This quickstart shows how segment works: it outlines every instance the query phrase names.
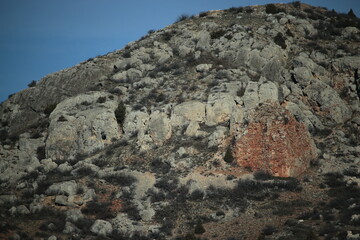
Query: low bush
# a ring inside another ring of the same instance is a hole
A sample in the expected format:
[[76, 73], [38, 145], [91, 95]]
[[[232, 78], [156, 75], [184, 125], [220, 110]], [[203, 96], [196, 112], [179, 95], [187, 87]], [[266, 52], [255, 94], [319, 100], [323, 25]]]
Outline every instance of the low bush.
[[65, 118], [67, 117], [64, 117], [63, 115], [59, 117], [57, 121], [58, 122], [64, 122], [69, 121]]
[[291, 3], [295, 8], [300, 9], [301, 7], [301, 2], [300, 1], [296, 1]]
[[281, 12], [285, 11], [281, 8], [276, 7], [274, 4], [268, 4], [267, 3], [266, 8], [265, 10], [267, 14], [276, 14], [280, 12]]
[[151, 29], [149, 30], [148, 30], [147, 34], [151, 34], [157, 31], [155, 29]]
[[244, 11], [244, 8], [242, 7], [231, 7], [228, 11], [235, 14], [240, 13]]
[[195, 227], [194, 232], [196, 234], [200, 234], [198, 235], [205, 233], [205, 229], [202, 224], [201, 221], [198, 221]]
[[126, 113], [126, 108], [123, 102], [121, 102], [123, 101], [119, 102], [117, 109], [115, 111], [115, 116], [117, 120], [118, 123], [122, 125], [123, 125], [125, 119]]
[[45, 146], [41, 146], [39, 147], [38, 147], [36, 152], [38, 160], [41, 160], [46, 158]]
[[199, 15], [199, 17], [204, 17], [208, 16], [208, 12], [201, 12]]
[[80, 177], [81, 176], [94, 176], [95, 174], [91, 167], [89, 166], [85, 166], [78, 168], [76, 171], [76, 175]]
[[97, 103], [105, 103], [106, 101], [106, 96], [102, 96], [104, 97], [100, 97], [97, 99]]
[[277, 231], [276, 227], [275, 227], [271, 225], [266, 225], [264, 229], [262, 231], [262, 235], [268, 236], [273, 234], [274, 233], [278, 232]]
[[108, 182], [114, 184], [116, 184], [122, 186], [129, 186], [133, 184], [133, 183], [137, 181], [136, 178], [130, 175], [123, 173], [114, 173], [116, 174], [109, 175], [103, 178]]
[[95, 215], [97, 219], [110, 219], [116, 217], [116, 214], [112, 212], [110, 208], [111, 206], [111, 202], [102, 202], [90, 201], [92, 202], [88, 202], [85, 207], [81, 210], [83, 214], [88, 215]]
[[48, 105], [44, 110], [44, 112], [46, 115], [50, 115], [55, 108], [56, 108], [57, 104], [52, 104]]
[[274, 42], [278, 45], [283, 49], [286, 49], [287, 46], [285, 40], [286, 40], [282, 34], [283, 33], [278, 33], [274, 38]]
[[37, 84], [38, 83], [34, 80], [32, 81], [28, 84], [28, 87], [35, 87]]
[[171, 167], [169, 163], [165, 162], [161, 159], [160, 158], [156, 158], [151, 162], [151, 166], [150, 166], [153, 172], [158, 173], [166, 174], [167, 173], [170, 171]]
[[179, 16], [175, 22], [176, 23], [189, 19], [191, 16], [187, 14], [183, 14]]
[[223, 36], [225, 35], [226, 31], [222, 29], [215, 31], [210, 34], [212, 40], [213, 39], [218, 39]]
[[130, 58], [131, 56], [131, 52], [128, 50], [124, 51], [124, 52], [122, 56], [125, 58]]
[[224, 157], [224, 161], [230, 164], [234, 161], [234, 156], [233, 158], [232, 149], [230, 145], [227, 149], [227, 150]]

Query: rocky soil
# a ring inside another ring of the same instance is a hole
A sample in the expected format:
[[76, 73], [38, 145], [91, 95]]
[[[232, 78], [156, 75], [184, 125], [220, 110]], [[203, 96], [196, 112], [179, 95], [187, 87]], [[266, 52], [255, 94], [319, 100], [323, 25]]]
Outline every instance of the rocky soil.
[[71, 68], [46, 76], [31, 87], [12, 95], [0, 105], [0, 239], [222, 239], [360, 239], [360, 78], [360, 20], [355, 16], [295, 2], [294, 3], [235, 8], [226, 10], [203, 12], [196, 16], [183, 16], [175, 23], [161, 30], [151, 31], [138, 41], [130, 43], [123, 49], [90, 59]]

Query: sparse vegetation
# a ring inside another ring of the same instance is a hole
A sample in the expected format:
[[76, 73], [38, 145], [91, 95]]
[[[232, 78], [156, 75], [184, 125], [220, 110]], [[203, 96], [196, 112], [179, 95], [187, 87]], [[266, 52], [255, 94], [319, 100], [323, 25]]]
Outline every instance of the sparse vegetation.
[[33, 80], [28, 84], [28, 87], [35, 87], [37, 85], [37, 81]]
[[273, 4], [268, 4], [267, 3], [266, 8], [265, 10], [267, 14], [276, 14], [280, 12], [284, 12], [284, 9], [280, 8]]
[[232, 163], [234, 160], [233, 154], [232, 153], [232, 149], [230, 145], [225, 152], [224, 161], [228, 163]]
[[212, 32], [210, 36], [211, 36], [211, 39], [218, 39], [223, 36], [225, 35], [226, 31], [222, 29]]
[[57, 104], [52, 104], [48, 105], [44, 110], [44, 113], [49, 116], [54, 109], [56, 108]]
[[37, 153], [37, 157], [40, 161], [41, 160], [46, 158], [45, 146], [41, 146], [39, 148], [38, 146], [36, 153]]
[[175, 22], [176, 23], [189, 19], [191, 16], [187, 14], [183, 14], [179, 16]]
[[109, 175], [108, 175], [103, 178], [110, 183], [115, 184], [121, 186], [129, 186], [136, 182], [136, 178], [130, 175], [123, 173], [117, 173]]
[[4, 142], [9, 136], [8, 131], [6, 129], [2, 129], [1, 131], [0, 129], [0, 142]]
[[57, 121], [60, 122], [66, 122], [69, 121], [65, 118], [67, 117], [65, 117], [63, 115], [59, 117]]
[[107, 96], [102, 96], [104, 97], [100, 97], [97, 99], [97, 103], [105, 103], [107, 98], [105, 97]]
[[286, 49], [287, 46], [285, 40], [286, 40], [282, 34], [280, 33], [278, 33], [274, 38], [274, 42], [278, 45], [283, 49]]
[[125, 120], [126, 112], [126, 108], [123, 102], [121, 102], [123, 101], [119, 102], [117, 109], [115, 111], [115, 116], [117, 120], [118, 123], [122, 125], [123, 125], [123, 124]]

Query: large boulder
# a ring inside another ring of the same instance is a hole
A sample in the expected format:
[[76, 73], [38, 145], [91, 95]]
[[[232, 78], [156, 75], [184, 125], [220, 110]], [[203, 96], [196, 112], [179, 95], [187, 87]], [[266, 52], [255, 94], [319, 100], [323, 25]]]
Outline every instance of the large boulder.
[[113, 141], [120, 138], [121, 132], [116, 118], [114, 112], [118, 105], [116, 100], [105, 93], [97, 92], [79, 95], [73, 98], [69, 98], [58, 104], [50, 116], [49, 135], [46, 142], [46, 154], [48, 158], [66, 160], [71, 159], [75, 159], [78, 154], [86, 155], [102, 149]]
[[209, 96], [208, 101], [206, 107], [206, 125], [211, 126], [219, 125], [218, 124], [229, 120], [234, 108], [236, 104], [234, 98], [234, 97], [229, 94], [221, 93], [214, 93]]
[[107, 236], [111, 234], [113, 230], [111, 223], [104, 220], [96, 220], [94, 224], [92, 225], [90, 230], [91, 230], [92, 233], [102, 236]]
[[173, 126], [180, 126], [185, 125], [191, 122], [192, 121], [200, 122], [204, 122], [205, 120], [205, 104], [198, 101], [188, 101], [190, 102], [185, 102], [175, 106], [173, 110], [171, 118], [171, 122]]
[[310, 166], [310, 161], [317, 156], [317, 150], [313, 141], [305, 125], [297, 121], [289, 111], [277, 104], [271, 103], [266, 103], [257, 109], [250, 117], [248, 126], [239, 130], [236, 141], [233, 147], [233, 154], [237, 164], [243, 167], [249, 167], [254, 170], [263, 170], [276, 176], [285, 177], [296, 177], [305, 171]]
[[172, 131], [171, 124], [170, 120], [165, 113], [157, 111], [155, 111], [150, 115], [149, 128], [149, 133], [152, 139], [156, 145], [162, 145], [164, 141], [170, 138], [171, 136]]
[[331, 125], [344, 123], [346, 121], [351, 118], [351, 111], [348, 107], [346, 102], [340, 98], [339, 94], [332, 88], [328, 85], [318, 80], [314, 80], [312, 84], [308, 86], [304, 89], [304, 93], [308, 96], [309, 99], [315, 103], [313, 107], [315, 111], [318, 115], [323, 116], [327, 123]]

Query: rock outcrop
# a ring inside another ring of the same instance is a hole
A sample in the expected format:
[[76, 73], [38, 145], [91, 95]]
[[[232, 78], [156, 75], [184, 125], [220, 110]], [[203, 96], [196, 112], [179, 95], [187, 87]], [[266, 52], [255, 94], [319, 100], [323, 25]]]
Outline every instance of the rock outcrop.
[[306, 171], [310, 164], [310, 161], [317, 157], [317, 150], [313, 141], [304, 124], [297, 121], [290, 112], [275, 103], [270, 102], [262, 105], [255, 110], [247, 127], [245, 127], [241, 133], [240, 131], [233, 147], [235, 161], [242, 167], [248, 167], [254, 170], [261, 170], [272, 174], [276, 176], [285, 177], [295, 177]]
[[68, 69], [46, 76], [34, 86], [13, 95], [0, 106], [0, 239], [44, 238], [107, 239], [297, 239], [320, 238], [333, 239], [354, 237], [359, 232], [360, 172], [360, 79], [359, 35], [360, 20], [351, 14], [342, 14], [296, 2], [288, 4], [275, 4], [205, 12], [190, 18], [184, 16], [174, 24], [153, 32], [119, 50], [88, 60]]
[[117, 101], [113, 99], [107, 94], [97, 92], [81, 95], [71, 98], [69, 98], [58, 104], [54, 111], [50, 115], [49, 135], [46, 141], [46, 156], [55, 160], [75, 159], [79, 155], [86, 155], [102, 149], [107, 145], [120, 138], [121, 132], [116, 118], [114, 112], [117, 107]]

